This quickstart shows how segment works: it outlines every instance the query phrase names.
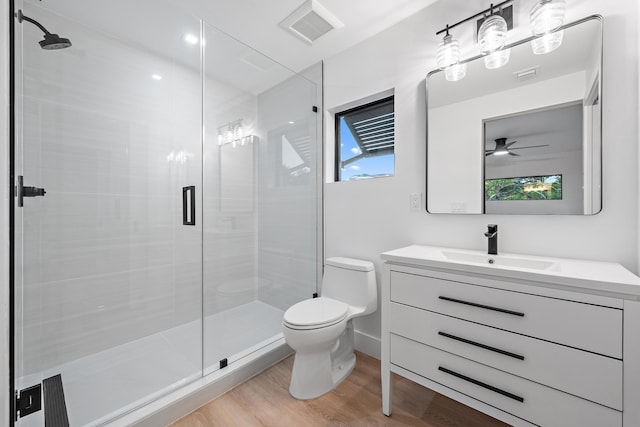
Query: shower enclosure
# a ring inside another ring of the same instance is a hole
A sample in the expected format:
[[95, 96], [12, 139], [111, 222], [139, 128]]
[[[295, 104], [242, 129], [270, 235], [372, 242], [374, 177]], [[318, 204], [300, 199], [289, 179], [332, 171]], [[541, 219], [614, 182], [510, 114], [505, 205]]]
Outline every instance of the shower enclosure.
[[[51, 2], [13, 1], [11, 7], [72, 44], [61, 50], [43, 50], [39, 44], [44, 32], [29, 21], [14, 21], [14, 113], [12, 174], [17, 187], [13, 215], [13, 382], [19, 395], [17, 426], [40, 426], [63, 404], [71, 426], [105, 424], [201, 377], [242, 362], [244, 358], [280, 340], [282, 313], [293, 303], [313, 296], [322, 273], [321, 180], [320, 94], [321, 66], [313, 67], [304, 75], [296, 74], [188, 13], [180, 2], [167, 0], [84, 2], [68, 0]], [[38, 399], [38, 387], [43, 390], [43, 410], [28, 414]]]

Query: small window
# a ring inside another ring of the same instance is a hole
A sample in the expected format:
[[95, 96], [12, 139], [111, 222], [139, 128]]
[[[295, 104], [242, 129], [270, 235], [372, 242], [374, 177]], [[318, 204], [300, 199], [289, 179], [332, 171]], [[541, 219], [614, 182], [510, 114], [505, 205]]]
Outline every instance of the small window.
[[510, 200], [562, 200], [562, 174], [555, 175], [522, 177], [490, 179], [485, 180], [485, 201]]
[[394, 176], [394, 98], [391, 97], [335, 114], [336, 138], [336, 162], [335, 181], [343, 181]]

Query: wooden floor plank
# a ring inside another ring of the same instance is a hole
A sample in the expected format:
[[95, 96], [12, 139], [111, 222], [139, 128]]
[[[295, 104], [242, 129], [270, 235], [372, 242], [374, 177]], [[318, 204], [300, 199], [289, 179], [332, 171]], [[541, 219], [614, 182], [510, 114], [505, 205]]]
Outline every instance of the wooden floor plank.
[[355, 370], [334, 390], [316, 399], [305, 401], [296, 400], [289, 395], [288, 389], [293, 361], [293, 355], [174, 423], [171, 427], [234, 427], [308, 427], [345, 426], [353, 427], [388, 426], [435, 427], [504, 427], [508, 425], [403, 378], [393, 375], [393, 413], [391, 417], [382, 415], [381, 398], [380, 361], [358, 352]]

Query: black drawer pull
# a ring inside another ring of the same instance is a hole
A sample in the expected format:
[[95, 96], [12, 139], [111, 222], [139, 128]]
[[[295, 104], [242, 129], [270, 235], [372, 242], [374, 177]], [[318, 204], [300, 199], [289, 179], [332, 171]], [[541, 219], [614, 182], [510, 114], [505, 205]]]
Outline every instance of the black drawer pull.
[[520, 312], [499, 308], [472, 302], [461, 300], [443, 296], [439, 296], [439, 299], [462, 304], [468, 305], [476, 307], [490, 310], [517, 316], [524, 317], [525, 314]]
[[445, 337], [478, 347], [498, 353], [504, 355], [521, 360], [525, 360], [525, 357], [508, 351], [499, 349], [491, 346], [480, 343], [456, 336], [443, 332], [439, 331], [438, 334]]
[[441, 366], [438, 367], [439, 370], [451, 375], [487, 389], [520, 402], [524, 402], [524, 398], [509, 392], [503, 390], [485, 383], [448, 369]]

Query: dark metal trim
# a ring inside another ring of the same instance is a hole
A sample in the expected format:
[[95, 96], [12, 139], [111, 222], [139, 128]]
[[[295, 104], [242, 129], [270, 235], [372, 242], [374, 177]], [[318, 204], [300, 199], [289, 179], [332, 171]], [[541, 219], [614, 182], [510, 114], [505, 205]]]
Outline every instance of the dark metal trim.
[[16, 415], [21, 418], [41, 410], [42, 408], [42, 384], [37, 384], [21, 390], [16, 395], [15, 402], [16, 410]]
[[457, 303], [471, 306], [490, 310], [503, 313], [517, 316], [524, 317], [525, 315], [524, 313], [496, 307], [486, 305], [457, 299], [443, 296], [438, 297], [443, 300]]
[[183, 187], [183, 191], [182, 196], [183, 200], [183, 225], [196, 226], [196, 207], [195, 190], [195, 186], [187, 186]]
[[498, 9], [504, 5], [513, 2], [513, 0], [506, 0], [496, 5], [491, 4], [490, 8], [488, 8], [471, 16], [452, 25], [448, 25], [443, 29], [435, 33], [437, 36], [445, 31], [448, 35], [448, 31], [456, 27], [457, 26], [469, 21], [477, 17], [485, 14], [488, 12], [492, 13], [494, 9]]
[[456, 372], [440, 366], [437, 369], [448, 374], [482, 387], [499, 394], [520, 402], [524, 402], [524, 398], [496, 387]]
[[[9, 142], [9, 253], [9, 366], [9, 396], [15, 396], [16, 392], [15, 375], [15, 318], [16, 314], [15, 305], [15, 212], [15, 207], [14, 203], [15, 195], [15, 189], [14, 185], [15, 175], [15, 62], [15, 17], [14, 19], [15, 7], [14, 0], [9, 0]], [[9, 412], [9, 425], [14, 426], [17, 419], [16, 400], [11, 397]]]
[[63, 387], [62, 379], [60, 374], [59, 374], [43, 380], [44, 406], [44, 411], [45, 427], [69, 427], [69, 422]]
[[312, 105], [312, 111], [315, 113], [319, 112], [318, 111], [318, 107], [314, 105], [313, 107]]
[[392, 103], [395, 111], [395, 94], [390, 96], [386, 97], [361, 105], [342, 111], [335, 113], [334, 118], [334, 144], [335, 148], [334, 159], [334, 182], [341, 182], [341, 167], [342, 165], [340, 153], [340, 118], [345, 115], [374, 106], [378, 104], [382, 104], [390, 102]]
[[525, 358], [524, 356], [504, 350], [499, 349], [485, 344], [480, 343], [460, 337], [443, 332], [439, 330], [438, 334], [445, 337], [468, 344], [491, 351], [520, 360], [524, 360]]
[[222, 369], [228, 366], [228, 360], [229, 359], [225, 358], [219, 361], [219, 369]]
[[341, 168], [340, 137], [339, 139], [340, 131], [340, 117], [342, 113], [336, 113], [334, 116], [334, 151], [334, 182], [341, 182]]

